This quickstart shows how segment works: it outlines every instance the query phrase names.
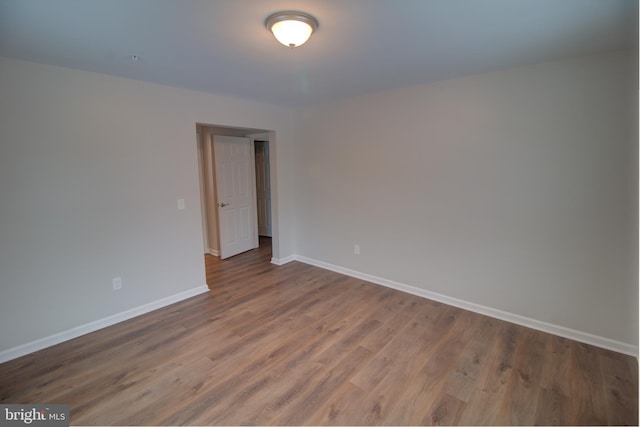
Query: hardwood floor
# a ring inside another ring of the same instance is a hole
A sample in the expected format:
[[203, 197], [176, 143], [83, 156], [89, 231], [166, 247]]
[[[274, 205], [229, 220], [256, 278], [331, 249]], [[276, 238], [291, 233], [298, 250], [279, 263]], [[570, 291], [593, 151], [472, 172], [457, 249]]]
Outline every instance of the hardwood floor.
[[296, 262], [279, 267], [270, 264], [271, 249], [268, 245], [227, 260], [206, 256], [210, 292], [117, 325], [0, 365], [0, 403], [70, 403], [72, 424], [95, 425], [241, 425], [378, 425], [457, 424], [470, 425], [541, 424], [549, 425], [638, 424], [638, 370], [634, 358], [500, 321]]

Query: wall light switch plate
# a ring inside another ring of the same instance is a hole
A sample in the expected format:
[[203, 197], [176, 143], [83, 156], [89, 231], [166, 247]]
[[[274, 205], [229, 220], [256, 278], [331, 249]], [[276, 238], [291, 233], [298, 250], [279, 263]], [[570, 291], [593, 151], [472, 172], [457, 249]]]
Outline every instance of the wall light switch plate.
[[177, 199], [177, 209], [180, 210], [185, 210], [185, 200], [183, 199]]

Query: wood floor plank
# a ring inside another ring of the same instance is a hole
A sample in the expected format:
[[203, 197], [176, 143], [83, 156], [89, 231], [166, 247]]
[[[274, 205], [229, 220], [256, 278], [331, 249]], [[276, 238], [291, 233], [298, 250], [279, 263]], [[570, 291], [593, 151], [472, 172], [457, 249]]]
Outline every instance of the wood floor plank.
[[604, 387], [601, 370], [600, 361], [598, 356], [599, 350], [589, 345], [575, 342], [571, 342], [571, 349], [572, 363], [571, 368], [572, 372], [571, 379], [571, 396], [578, 399], [572, 399], [571, 418], [575, 419], [579, 425], [603, 425], [607, 424], [607, 416], [606, 401], [604, 395]]
[[301, 425], [306, 423], [307, 417], [311, 417], [317, 411], [321, 410], [325, 403], [348, 379], [357, 368], [371, 357], [371, 351], [363, 347], [357, 346], [330, 369], [310, 384], [312, 385], [288, 410], [272, 421], [277, 425]]
[[510, 373], [511, 377], [508, 381], [502, 412], [507, 416], [507, 423], [511, 425], [530, 425], [534, 423], [538, 405], [540, 385], [542, 378], [542, 372], [544, 361], [544, 352], [546, 345], [545, 338], [549, 335], [529, 329], [524, 331], [520, 338], [513, 361], [513, 368]]
[[599, 359], [602, 375], [605, 398], [607, 413], [607, 423], [613, 425], [620, 425], [631, 422], [630, 424], [637, 424], [638, 420], [638, 401], [635, 397], [638, 386], [628, 376], [628, 366], [627, 361], [601, 352]]
[[261, 248], [224, 260], [207, 255], [205, 261], [210, 292], [0, 365], [0, 403], [69, 403], [72, 425], [502, 425], [524, 424], [551, 425], [638, 424], [638, 364], [634, 358], [500, 321], [298, 262], [277, 266], [270, 264], [271, 253], [268, 239], [261, 238]]
[[306, 424], [315, 425], [331, 425], [336, 426], [355, 425], [360, 424], [357, 420], [361, 419], [357, 415], [361, 413], [360, 403], [366, 394], [364, 390], [350, 382], [345, 382], [333, 395], [331, 399], [322, 407], [309, 417]]
[[455, 369], [449, 376], [446, 383], [445, 392], [450, 395], [466, 403], [472, 395], [488, 357], [487, 344], [495, 341], [500, 325], [499, 321], [484, 316], [477, 324], [475, 331], [462, 350]]
[[[419, 356], [415, 360], [415, 369], [410, 369], [414, 373], [398, 393], [398, 399], [394, 406], [388, 411], [386, 420], [395, 424], [417, 424], [433, 415], [437, 419], [441, 418], [435, 413], [442, 410], [443, 400], [431, 398], [438, 395], [443, 397], [447, 395], [446, 388], [449, 377], [459, 364], [459, 359], [467, 342], [474, 336], [477, 330], [476, 316], [468, 312], [461, 312], [455, 314], [455, 319], [448, 333], [435, 340], [431, 338], [425, 342], [426, 348], [420, 350]], [[447, 398], [446, 401], [454, 401]]]
[[508, 425], [510, 417], [508, 413], [505, 413], [503, 403], [506, 397], [508, 380], [509, 381], [518, 340], [523, 331], [513, 324], [501, 324], [496, 339], [487, 350], [489, 354], [477, 382], [460, 419], [461, 425]]
[[[438, 341], [438, 335], [433, 333], [434, 326], [421, 322], [422, 313], [416, 312], [411, 320], [401, 332], [375, 355], [370, 362], [374, 368], [381, 358], [384, 364], [384, 374], [378, 384], [368, 389], [370, 390], [361, 407], [361, 413], [357, 416], [365, 424], [402, 424], [396, 420], [390, 418], [396, 415], [393, 411], [396, 404], [401, 398], [403, 392], [411, 386], [420, 386], [419, 382], [413, 381], [413, 376], [429, 357]], [[435, 323], [446, 329], [451, 328], [455, 323], [454, 310], [448, 309], [440, 312]], [[354, 375], [350, 381], [358, 381], [362, 388], [368, 386], [360, 380], [358, 375]], [[364, 369], [370, 369], [366, 364]]]
[[571, 340], [547, 334], [544, 355], [545, 362], [542, 369], [537, 409], [534, 423], [538, 425], [567, 425], [571, 402]]
[[431, 409], [427, 411], [423, 419], [417, 424], [422, 425], [457, 425], [466, 406], [466, 403], [448, 394], [442, 394], [438, 399], [434, 399], [434, 404]]
[[533, 425], [570, 425], [575, 423], [569, 422], [570, 417], [569, 410], [571, 403], [571, 399], [563, 394], [556, 388], [551, 389], [541, 388], [537, 400], [537, 407]]

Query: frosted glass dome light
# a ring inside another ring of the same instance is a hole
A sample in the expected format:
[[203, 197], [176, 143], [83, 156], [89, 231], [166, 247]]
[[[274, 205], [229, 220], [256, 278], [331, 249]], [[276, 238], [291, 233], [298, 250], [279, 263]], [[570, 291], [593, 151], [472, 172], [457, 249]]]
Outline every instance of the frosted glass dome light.
[[274, 35], [279, 42], [284, 45], [292, 48], [297, 47], [303, 44], [309, 39], [311, 35], [318, 27], [318, 21], [312, 16], [303, 12], [291, 11], [285, 12], [278, 12], [271, 15], [265, 20], [265, 25]]

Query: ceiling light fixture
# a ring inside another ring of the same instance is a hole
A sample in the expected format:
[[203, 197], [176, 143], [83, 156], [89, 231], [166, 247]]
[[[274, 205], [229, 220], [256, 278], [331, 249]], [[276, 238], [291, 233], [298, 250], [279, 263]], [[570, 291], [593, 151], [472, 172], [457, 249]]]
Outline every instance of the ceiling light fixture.
[[285, 11], [275, 13], [271, 15], [266, 19], [265, 24], [266, 28], [270, 30], [278, 41], [284, 45], [292, 48], [297, 47], [305, 43], [311, 35], [318, 27], [318, 23], [317, 19], [307, 13], [296, 11]]

